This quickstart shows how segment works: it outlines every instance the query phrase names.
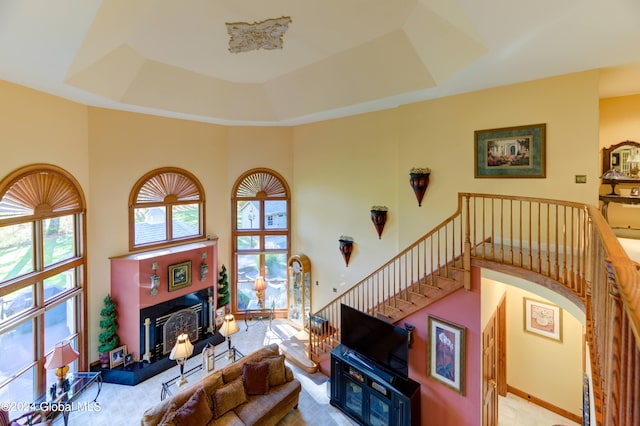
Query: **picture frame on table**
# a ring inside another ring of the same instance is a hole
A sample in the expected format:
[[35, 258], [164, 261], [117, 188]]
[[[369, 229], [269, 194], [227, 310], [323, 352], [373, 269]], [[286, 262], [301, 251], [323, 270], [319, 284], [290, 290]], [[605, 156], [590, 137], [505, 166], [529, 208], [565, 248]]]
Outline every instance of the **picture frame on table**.
[[550, 303], [527, 298], [525, 297], [523, 301], [524, 316], [523, 320], [524, 326], [524, 331], [554, 340], [562, 343], [563, 334], [562, 331], [562, 309], [559, 307]]
[[466, 328], [462, 326], [435, 316], [429, 316], [427, 320], [428, 324], [427, 353], [428, 375], [450, 388], [463, 395], [465, 394], [466, 336]]
[[215, 346], [211, 345], [212, 344], [208, 344], [203, 348], [202, 355], [202, 370], [206, 373], [212, 373], [215, 369]]
[[475, 178], [546, 178], [546, 124], [537, 124], [475, 131], [474, 157], [475, 163]]
[[169, 276], [168, 284], [169, 288], [168, 289], [169, 292], [178, 290], [192, 285], [192, 275], [191, 260], [172, 265], [168, 266], [168, 278]]
[[124, 366], [127, 366], [132, 364], [135, 362], [133, 353], [128, 353], [125, 355], [124, 362]]
[[109, 352], [110, 368], [112, 369], [120, 365], [124, 364], [125, 360], [125, 356], [127, 352], [127, 345], [123, 345], [113, 349]]
[[220, 328], [224, 322], [224, 318], [226, 314], [226, 311], [224, 307], [217, 309], [215, 315], [215, 322], [216, 328]]

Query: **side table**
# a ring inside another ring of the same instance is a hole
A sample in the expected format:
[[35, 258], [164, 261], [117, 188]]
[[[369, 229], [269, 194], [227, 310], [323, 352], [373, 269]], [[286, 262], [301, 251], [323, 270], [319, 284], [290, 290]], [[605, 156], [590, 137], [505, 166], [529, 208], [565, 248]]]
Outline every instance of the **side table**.
[[269, 322], [268, 324], [268, 328], [271, 329], [271, 324], [273, 316], [274, 310], [273, 308], [259, 308], [257, 309], [248, 309], [244, 311], [244, 320], [246, 328], [246, 331], [248, 331], [249, 325], [248, 320], [256, 319], [262, 321], [267, 317]]
[[65, 426], [67, 426], [70, 412], [75, 410], [73, 402], [93, 383], [98, 383], [98, 389], [94, 399], [83, 407], [75, 407], [75, 409], [91, 409], [91, 405], [95, 403], [100, 393], [102, 385], [102, 378], [100, 372], [77, 372], [68, 375], [67, 378], [69, 385], [69, 390], [54, 394], [48, 391], [40, 395], [33, 403], [34, 409], [39, 412], [48, 419], [53, 419], [57, 414], [62, 413]]

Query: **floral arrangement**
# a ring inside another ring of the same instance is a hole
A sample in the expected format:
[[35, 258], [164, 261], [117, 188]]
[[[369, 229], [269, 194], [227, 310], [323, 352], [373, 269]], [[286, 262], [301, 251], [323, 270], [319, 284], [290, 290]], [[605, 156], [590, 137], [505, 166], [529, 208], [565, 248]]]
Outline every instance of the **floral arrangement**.
[[371, 207], [371, 211], [388, 211], [388, 207], [387, 206], [375, 205]]
[[410, 174], [430, 174], [431, 172], [430, 168], [424, 167], [415, 167], [410, 169]]
[[339, 241], [352, 242], [353, 242], [353, 237], [347, 236], [340, 236]]

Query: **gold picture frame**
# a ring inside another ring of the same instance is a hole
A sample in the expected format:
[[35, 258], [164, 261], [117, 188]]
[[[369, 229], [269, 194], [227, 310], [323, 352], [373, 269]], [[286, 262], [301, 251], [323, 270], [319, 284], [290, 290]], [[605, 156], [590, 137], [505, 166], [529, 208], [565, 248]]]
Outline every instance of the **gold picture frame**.
[[186, 287], [191, 286], [192, 282], [191, 264], [191, 260], [168, 266], [168, 290], [169, 292], [178, 290]]
[[109, 352], [110, 368], [112, 369], [120, 365], [124, 364], [125, 360], [125, 356], [127, 353], [127, 345], [123, 345], [114, 349]]
[[428, 375], [450, 388], [463, 395], [465, 394], [465, 378], [466, 356], [465, 352], [466, 344], [466, 328], [462, 326], [435, 316], [428, 316], [428, 325], [427, 352], [428, 358], [427, 365]]

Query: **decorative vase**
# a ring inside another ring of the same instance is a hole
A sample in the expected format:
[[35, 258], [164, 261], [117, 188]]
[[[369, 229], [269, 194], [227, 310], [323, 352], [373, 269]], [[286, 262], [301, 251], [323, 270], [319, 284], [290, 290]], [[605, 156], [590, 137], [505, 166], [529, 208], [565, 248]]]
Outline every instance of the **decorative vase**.
[[353, 247], [353, 239], [350, 237], [341, 237], [339, 240], [339, 247], [340, 251], [342, 254], [345, 261], [346, 266], [348, 267], [349, 262]]
[[371, 214], [371, 219], [377, 232], [380, 240], [387, 218], [387, 207], [381, 206], [373, 206], [370, 212]]
[[421, 203], [429, 183], [430, 172], [429, 169], [413, 169], [410, 173], [410, 184], [413, 189], [420, 207]]

